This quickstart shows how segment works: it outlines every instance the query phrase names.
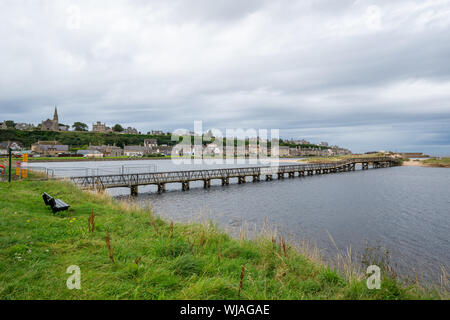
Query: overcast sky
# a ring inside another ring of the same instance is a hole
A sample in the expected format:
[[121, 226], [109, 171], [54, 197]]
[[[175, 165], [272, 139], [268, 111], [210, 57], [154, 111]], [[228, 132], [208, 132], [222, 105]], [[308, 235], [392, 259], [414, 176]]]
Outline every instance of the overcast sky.
[[60, 122], [69, 124], [79, 120], [90, 125], [95, 121], [132, 126], [143, 132], [155, 129], [170, 131], [180, 128], [193, 129], [193, 120], [202, 120], [205, 128], [279, 129], [282, 137], [304, 138], [314, 142], [325, 141], [349, 148], [356, 152], [377, 150], [420, 151], [436, 154], [450, 154], [450, 1], [372, 1], [214, 0], [128, 1], [0, 0], [0, 120], [37, 123], [52, 116], [54, 105], [58, 106]]

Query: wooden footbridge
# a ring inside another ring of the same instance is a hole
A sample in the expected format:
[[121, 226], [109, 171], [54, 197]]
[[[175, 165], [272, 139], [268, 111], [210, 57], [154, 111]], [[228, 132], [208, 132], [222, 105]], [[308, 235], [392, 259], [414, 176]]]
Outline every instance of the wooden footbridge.
[[191, 181], [203, 181], [204, 188], [210, 188], [211, 184], [211, 180], [221, 180], [223, 185], [229, 185], [230, 179], [237, 178], [239, 184], [246, 183], [247, 178], [251, 178], [253, 183], [261, 181], [262, 177], [267, 181], [273, 180], [274, 175], [279, 179], [284, 179], [286, 176], [290, 178], [308, 176], [341, 172], [355, 171], [356, 165], [361, 164], [362, 170], [368, 170], [370, 165], [374, 168], [392, 167], [398, 164], [397, 159], [390, 157], [366, 157], [362, 158], [351, 158], [336, 162], [312, 164], [281, 165], [277, 167], [266, 166], [199, 170], [164, 172], [137, 173], [129, 174], [98, 175], [71, 177], [70, 180], [83, 188], [100, 190], [109, 188], [126, 187], [130, 188], [132, 195], [137, 195], [139, 185], [156, 185], [159, 193], [165, 192], [167, 183], [180, 183], [183, 191], [189, 190]]

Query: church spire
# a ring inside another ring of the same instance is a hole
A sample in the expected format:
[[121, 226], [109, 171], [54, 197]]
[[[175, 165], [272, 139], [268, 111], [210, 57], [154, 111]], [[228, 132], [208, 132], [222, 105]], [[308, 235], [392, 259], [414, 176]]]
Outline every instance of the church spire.
[[55, 105], [54, 117], [53, 118], [54, 121], [58, 121], [58, 117], [57, 108]]

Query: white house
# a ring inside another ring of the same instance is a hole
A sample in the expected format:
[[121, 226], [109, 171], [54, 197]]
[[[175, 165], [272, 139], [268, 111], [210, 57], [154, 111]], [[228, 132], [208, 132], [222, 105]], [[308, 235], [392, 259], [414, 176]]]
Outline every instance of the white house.
[[78, 149], [77, 154], [84, 156], [82, 157], [91, 158], [99, 158], [103, 157], [103, 153], [97, 150], [79, 150]]

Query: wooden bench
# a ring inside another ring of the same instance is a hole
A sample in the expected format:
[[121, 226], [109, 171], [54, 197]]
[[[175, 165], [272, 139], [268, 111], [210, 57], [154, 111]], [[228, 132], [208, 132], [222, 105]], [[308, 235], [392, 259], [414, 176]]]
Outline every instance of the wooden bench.
[[68, 209], [70, 206], [61, 200], [60, 199], [56, 199], [48, 194], [44, 192], [42, 196], [45, 204], [46, 205], [51, 207], [53, 213], [57, 213], [56, 212], [68, 210]]

